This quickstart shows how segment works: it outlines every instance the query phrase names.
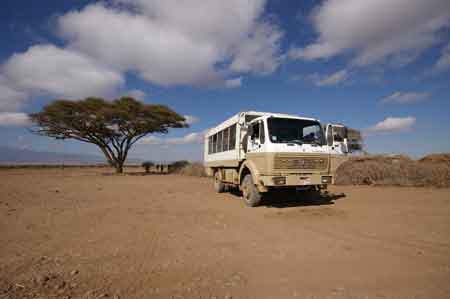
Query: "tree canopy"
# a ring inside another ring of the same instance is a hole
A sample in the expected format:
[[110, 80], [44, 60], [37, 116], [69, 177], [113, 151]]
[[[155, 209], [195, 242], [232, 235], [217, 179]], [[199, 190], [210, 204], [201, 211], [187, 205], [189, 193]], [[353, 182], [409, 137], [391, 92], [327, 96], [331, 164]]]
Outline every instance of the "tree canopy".
[[123, 97], [110, 102], [100, 98], [90, 97], [79, 101], [57, 100], [44, 107], [41, 112], [29, 115], [36, 127], [31, 130], [40, 135], [47, 136], [57, 139], [72, 139], [93, 144], [99, 147], [110, 164], [116, 168], [116, 172], [121, 173], [130, 148], [140, 139], [148, 134], [155, 133], [167, 133], [170, 128], [177, 128], [188, 127], [183, 117], [165, 105], [145, 104], [130, 97]]

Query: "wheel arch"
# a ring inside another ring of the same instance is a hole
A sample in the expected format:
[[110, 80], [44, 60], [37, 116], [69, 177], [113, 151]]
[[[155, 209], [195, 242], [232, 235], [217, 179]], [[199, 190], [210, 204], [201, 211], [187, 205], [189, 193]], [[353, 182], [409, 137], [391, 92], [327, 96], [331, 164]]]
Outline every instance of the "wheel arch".
[[239, 185], [241, 184], [245, 176], [245, 175], [250, 174], [252, 177], [254, 183], [257, 184], [258, 184], [259, 180], [258, 179], [259, 174], [258, 170], [254, 164], [250, 161], [246, 160], [241, 164], [239, 172]]

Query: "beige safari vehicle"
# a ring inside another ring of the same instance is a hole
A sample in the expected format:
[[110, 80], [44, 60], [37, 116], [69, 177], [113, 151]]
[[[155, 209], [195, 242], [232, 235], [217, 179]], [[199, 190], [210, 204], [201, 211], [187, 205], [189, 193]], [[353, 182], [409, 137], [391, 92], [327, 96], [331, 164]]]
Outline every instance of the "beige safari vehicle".
[[245, 203], [249, 206], [257, 206], [260, 202], [264, 193], [282, 189], [321, 190], [334, 181], [330, 171], [330, 156], [323, 129], [319, 121], [315, 119], [283, 114], [249, 111], [237, 114], [207, 132], [205, 136], [204, 160], [208, 173], [214, 176], [214, 186], [217, 192], [223, 192], [229, 187], [239, 187], [242, 192]]

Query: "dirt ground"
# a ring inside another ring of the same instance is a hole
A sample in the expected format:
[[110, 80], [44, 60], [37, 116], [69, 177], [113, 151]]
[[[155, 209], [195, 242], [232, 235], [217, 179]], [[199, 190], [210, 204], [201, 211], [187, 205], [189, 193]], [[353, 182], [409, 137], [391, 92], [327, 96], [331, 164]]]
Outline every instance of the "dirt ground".
[[26, 170], [0, 170], [0, 298], [312, 298], [450, 298], [450, 189], [333, 186], [329, 189], [330, 194], [319, 199], [287, 196], [274, 196], [259, 208], [247, 208], [236, 193], [215, 194], [211, 179], [170, 175], [133, 175], [117, 176], [105, 174], [106, 169]]

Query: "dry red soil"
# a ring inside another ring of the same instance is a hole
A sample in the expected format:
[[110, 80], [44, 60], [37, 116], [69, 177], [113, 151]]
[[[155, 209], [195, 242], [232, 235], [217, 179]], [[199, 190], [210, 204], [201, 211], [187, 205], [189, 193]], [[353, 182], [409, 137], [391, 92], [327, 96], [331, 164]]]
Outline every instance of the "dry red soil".
[[334, 186], [329, 189], [330, 194], [320, 199], [303, 196], [273, 195], [262, 207], [247, 208], [236, 193], [215, 194], [211, 179], [168, 175], [105, 175], [105, 169], [27, 170], [0, 170], [0, 298], [325, 298], [450, 298], [450, 189]]

